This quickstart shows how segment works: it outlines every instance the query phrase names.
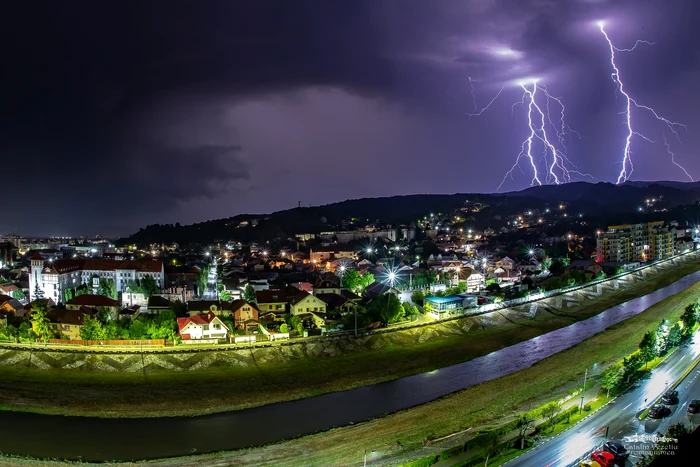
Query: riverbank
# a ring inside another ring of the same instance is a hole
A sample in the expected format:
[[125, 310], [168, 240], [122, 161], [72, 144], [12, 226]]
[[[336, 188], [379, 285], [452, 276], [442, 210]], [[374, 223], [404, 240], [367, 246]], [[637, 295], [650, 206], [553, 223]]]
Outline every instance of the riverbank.
[[[582, 300], [581, 304], [558, 311], [542, 311], [530, 319], [525, 312], [508, 316], [502, 311], [495, 314], [506, 319], [488, 328], [490, 318], [478, 317], [437, 324], [415, 331], [402, 331], [371, 336], [367, 347], [377, 349], [330, 357], [291, 359], [285, 363], [258, 363], [245, 367], [223, 367], [183, 372], [92, 373], [83, 371], [30, 369], [18, 367], [0, 367], [0, 405], [2, 409], [42, 413], [110, 417], [144, 417], [193, 415], [234, 410], [354, 388], [432, 370], [472, 359], [590, 317], [618, 304], [665, 286], [700, 268], [700, 262], [683, 265], [632, 284], [629, 288], [606, 293], [600, 296]], [[198, 394], [198, 404], [194, 408], [191, 403], [192, 394]], [[427, 336], [426, 342], [416, 342]]]
[[[700, 282], [679, 293], [567, 350], [546, 359], [528, 369], [472, 387], [430, 403], [361, 424], [334, 429], [318, 434], [259, 448], [201, 456], [170, 459], [140, 463], [137, 465], [170, 466], [195, 466], [203, 462], [214, 466], [237, 465], [317, 466], [336, 465], [358, 465], [362, 461], [365, 448], [370, 453], [369, 464], [397, 465], [411, 458], [423, 457], [435, 448], [425, 448], [427, 441], [471, 428], [475, 429], [493, 421], [512, 417], [517, 411], [534, 407], [546, 400], [561, 397], [572, 383], [582, 376], [584, 369], [596, 363], [601, 364], [611, 363], [635, 350], [643, 334], [656, 328], [662, 319], [678, 320], [685, 306], [700, 298]], [[4, 459], [12, 465], [18, 464], [12, 459]], [[24, 465], [42, 465], [34, 461]], [[57, 465], [53, 461], [43, 465]]]

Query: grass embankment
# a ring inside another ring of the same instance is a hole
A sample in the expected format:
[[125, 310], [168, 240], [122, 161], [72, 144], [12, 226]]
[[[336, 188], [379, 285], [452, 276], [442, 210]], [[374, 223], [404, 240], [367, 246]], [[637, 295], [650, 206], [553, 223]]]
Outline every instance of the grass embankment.
[[[700, 270], [700, 262], [693, 262], [636, 283], [628, 289], [611, 292], [554, 315], [541, 316], [535, 319], [471, 332], [467, 334], [404, 345], [389, 345], [379, 350], [356, 353], [336, 357], [298, 359], [282, 364], [271, 364], [247, 367], [217, 368], [185, 372], [157, 371], [145, 373], [118, 373], [63, 370], [41, 370], [0, 366], [0, 409], [44, 413], [112, 417], [136, 417], [194, 415], [240, 409], [353, 388], [432, 370], [472, 359], [590, 317], [611, 307], [665, 286], [688, 274]], [[198, 394], [197, 408], [191, 408], [191, 394]], [[445, 323], [434, 326], [449, 326]]]
[[644, 333], [656, 329], [661, 319], [678, 320], [685, 307], [700, 297], [700, 282], [683, 291], [659, 303], [642, 313], [614, 326], [571, 348], [546, 359], [527, 369], [459, 392], [430, 403], [361, 424], [334, 429], [321, 433], [260, 448], [195, 457], [154, 461], [139, 464], [183, 466], [206, 462], [212, 465], [258, 465], [295, 466], [360, 465], [365, 449], [377, 452], [369, 459], [373, 461], [419, 451], [428, 439], [433, 439], [509, 416], [520, 410], [532, 408], [547, 399], [552, 399], [565, 394], [568, 385], [582, 376], [585, 369], [595, 363], [604, 364], [613, 362], [635, 351]]

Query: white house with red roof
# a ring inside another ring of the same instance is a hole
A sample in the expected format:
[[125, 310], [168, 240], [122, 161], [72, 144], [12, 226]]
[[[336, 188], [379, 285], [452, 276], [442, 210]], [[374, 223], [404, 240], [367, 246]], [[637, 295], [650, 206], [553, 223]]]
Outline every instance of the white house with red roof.
[[74, 288], [84, 283], [92, 286], [95, 292], [100, 278], [114, 280], [117, 291], [122, 292], [126, 290], [127, 285], [130, 280], [135, 280], [139, 281], [146, 277], [152, 277], [159, 288], [163, 288], [165, 281], [165, 273], [162, 261], [156, 260], [137, 260], [127, 261], [95, 258], [83, 259], [59, 259], [51, 261], [46, 261], [36, 252], [31, 258], [29, 280], [30, 301], [36, 299], [37, 286], [43, 293], [44, 298], [51, 298], [57, 303], [64, 301], [65, 290]]
[[229, 330], [225, 324], [210, 310], [207, 314], [177, 318], [178, 332], [183, 341], [190, 341], [224, 339], [228, 336]]

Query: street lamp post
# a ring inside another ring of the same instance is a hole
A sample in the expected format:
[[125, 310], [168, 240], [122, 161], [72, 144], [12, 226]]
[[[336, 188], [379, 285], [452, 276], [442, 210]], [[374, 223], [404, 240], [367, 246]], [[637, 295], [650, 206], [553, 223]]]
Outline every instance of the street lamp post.
[[587, 372], [588, 368], [586, 368], [585, 372], [583, 385], [581, 398], [581, 402], [580, 406], [579, 415], [581, 414], [583, 408], [585, 392], [585, 389], [587, 377]]

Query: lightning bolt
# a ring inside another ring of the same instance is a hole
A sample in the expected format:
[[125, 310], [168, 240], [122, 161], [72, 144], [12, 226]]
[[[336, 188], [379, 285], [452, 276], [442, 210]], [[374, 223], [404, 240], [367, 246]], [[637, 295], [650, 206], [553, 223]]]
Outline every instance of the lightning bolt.
[[[520, 83], [523, 93], [522, 98], [511, 106], [511, 115], [516, 106], [520, 105], [525, 108], [527, 103], [526, 117], [530, 133], [521, 145], [521, 149], [512, 168], [504, 176], [498, 190], [500, 189], [508, 178], [512, 178], [513, 171], [519, 166], [523, 158], [527, 159], [532, 169], [533, 177], [530, 185], [543, 185], [533, 151], [533, 142], [540, 142], [543, 147], [543, 158], [546, 169], [543, 183], [551, 183], [558, 184], [572, 182], [572, 174], [594, 178], [589, 174], [581, 173], [567, 157], [564, 136], [572, 132], [565, 122], [565, 107], [561, 99], [551, 95], [543, 85], [538, 85], [536, 81], [532, 81], [530, 89], [526, 83]], [[558, 126], [552, 119], [549, 107], [550, 101], [555, 101], [560, 107], [560, 117]], [[559, 150], [551, 140], [547, 129], [551, 126], [563, 150]], [[544, 108], [537, 102], [537, 94], [538, 90], [547, 98]]]
[[475, 97], [473, 84], [471, 78], [469, 78], [469, 82], [471, 87], [471, 94], [473, 98], [474, 112], [467, 114], [469, 118], [476, 116], [479, 116], [489, 109], [492, 104], [496, 101], [503, 91], [505, 87], [502, 87], [486, 106], [479, 110], [478, 109], [476, 101], [476, 97]]
[[[653, 108], [640, 104], [628, 94], [621, 79], [619, 69], [616, 63], [616, 52], [630, 52], [635, 50], [639, 44], [653, 45], [654, 43], [641, 40], [637, 40], [632, 48], [627, 49], [623, 49], [615, 47], [604, 28], [604, 22], [598, 22], [597, 25], [608, 43], [610, 51], [610, 61], [613, 71], [610, 76], [625, 99], [626, 103], [626, 107], [622, 114], [625, 115], [627, 132], [623, 154], [622, 167], [617, 179], [618, 184], [627, 181], [633, 173], [634, 169], [631, 157], [631, 145], [633, 136], [637, 136], [650, 142], [654, 142], [652, 140], [635, 130], [632, 123], [632, 108], [645, 110], [651, 113], [655, 119], [665, 124], [666, 126], [680, 142], [680, 138], [676, 128], [681, 127], [687, 131], [687, 127], [681, 123], [672, 121], [658, 114]], [[672, 163], [678, 167], [692, 180], [686, 169], [675, 161], [675, 156], [670, 148], [662, 129], [662, 133], [667, 151], [671, 157]]]
[[667, 140], [665, 134], [662, 129], [662, 134], [664, 142], [664, 144], [668, 153], [671, 157], [671, 162], [684, 172], [686, 176], [690, 179], [691, 182], [695, 182], [692, 176], [687, 172], [687, 170], [675, 161], [675, 154], [673, 153]]

